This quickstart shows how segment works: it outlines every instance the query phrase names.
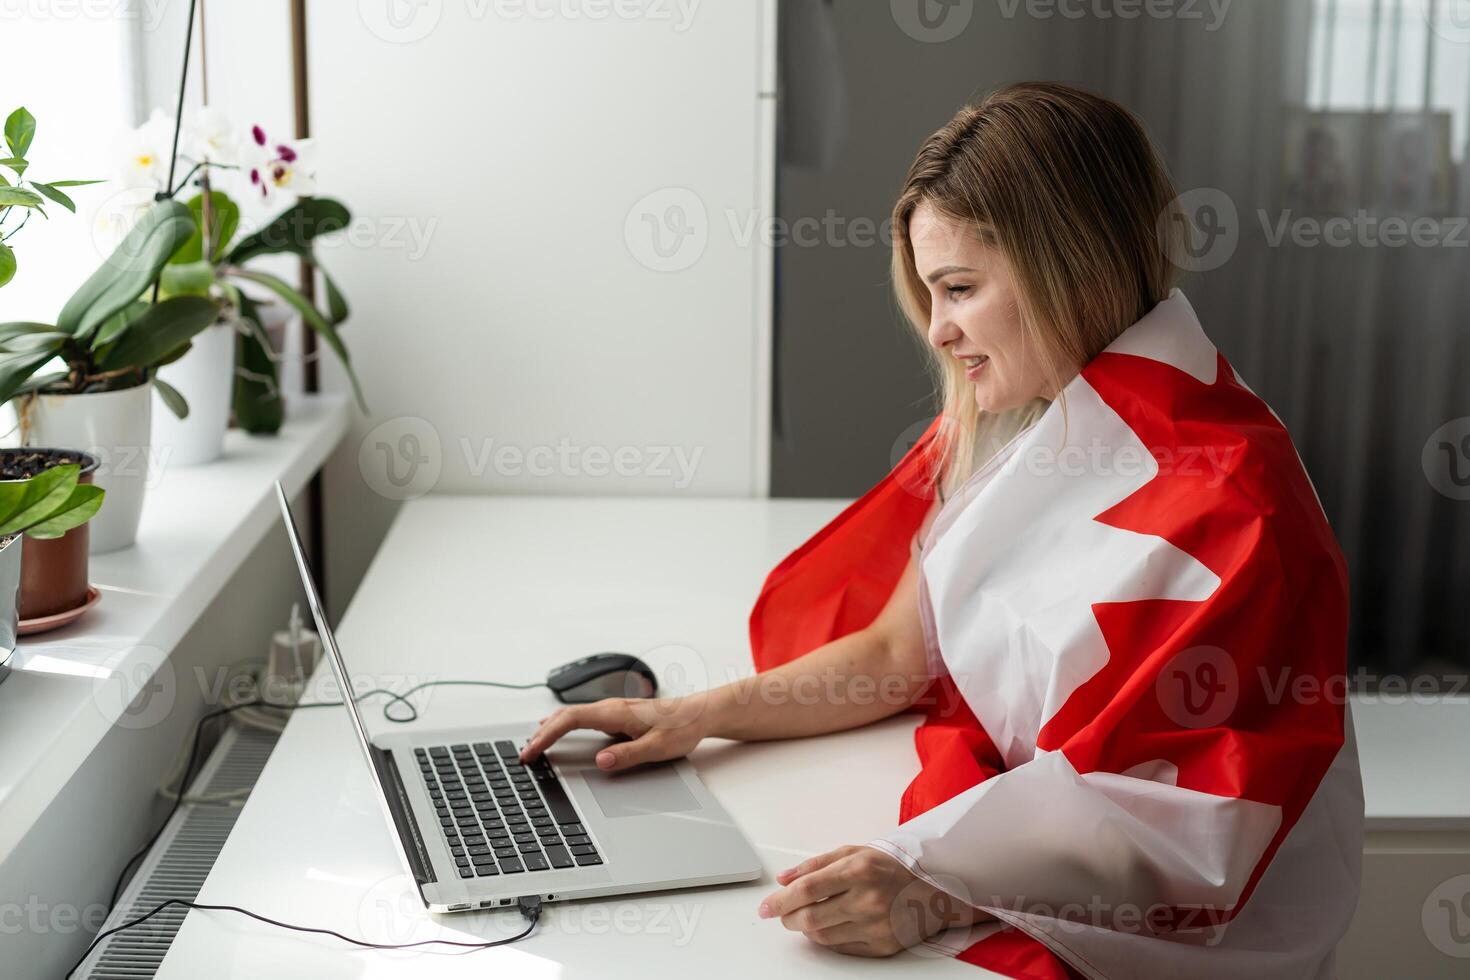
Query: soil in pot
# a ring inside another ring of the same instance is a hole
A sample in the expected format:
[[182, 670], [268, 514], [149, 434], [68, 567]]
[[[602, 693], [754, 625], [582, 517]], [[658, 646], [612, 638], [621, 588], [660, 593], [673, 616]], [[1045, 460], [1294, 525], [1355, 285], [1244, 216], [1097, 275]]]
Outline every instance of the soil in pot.
[[[49, 616], [77, 608], [88, 600], [89, 524], [82, 524], [58, 538], [40, 540], [26, 535], [22, 541], [21, 580], [19, 598], [19, 619], [26, 620]], [[81, 466], [80, 483], [90, 483], [99, 461], [89, 454], [71, 450], [34, 448], [0, 450], [0, 480], [28, 479], [52, 467], [73, 463]]]

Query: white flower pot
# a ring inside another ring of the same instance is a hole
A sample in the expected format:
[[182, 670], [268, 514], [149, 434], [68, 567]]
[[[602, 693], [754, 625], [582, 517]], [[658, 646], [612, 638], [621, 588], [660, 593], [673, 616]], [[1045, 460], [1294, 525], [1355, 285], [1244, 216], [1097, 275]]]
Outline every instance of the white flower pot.
[[158, 370], [158, 376], [182, 395], [189, 406], [189, 415], [183, 419], [178, 419], [154, 392], [152, 445], [168, 466], [191, 466], [211, 462], [221, 455], [231, 408], [235, 355], [235, 330], [233, 322], [215, 324], [194, 337], [190, 351], [181, 359]]
[[81, 394], [44, 394], [36, 396], [27, 409], [22, 399], [22, 438], [24, 445], [79, 450], [96, 456], [100, 463], [93, 481], [107, 491], [102, 507], [90, 523], [90, 551], [95, 554], [129, 547], [135, 540], [147, 485], [156, 477], [164, 459], [156, 463], [150, 444], [153, 389], [147, 384], [115, 391]]

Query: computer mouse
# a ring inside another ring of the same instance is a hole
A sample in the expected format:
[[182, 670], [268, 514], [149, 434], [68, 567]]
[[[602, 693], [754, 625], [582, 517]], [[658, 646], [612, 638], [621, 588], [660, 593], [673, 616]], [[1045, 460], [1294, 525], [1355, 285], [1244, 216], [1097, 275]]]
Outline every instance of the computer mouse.
[[553, 669], [547, 676], [547, 686], [561, 702], [571, 704], [589, 703], [610, 697], [652, 698], [657, 690], [657, 680], [651, 668], [637, 657], [625, 653], [605, 652], [591, 655]]

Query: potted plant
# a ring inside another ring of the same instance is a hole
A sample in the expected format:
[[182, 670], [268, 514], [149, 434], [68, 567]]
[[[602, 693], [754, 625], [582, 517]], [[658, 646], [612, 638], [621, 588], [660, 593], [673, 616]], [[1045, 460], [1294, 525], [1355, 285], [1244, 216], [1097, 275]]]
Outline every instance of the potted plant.
[[75, 213], [75, 204], [61, 188], [87, 185], [98, 182], [87, 180], [36, 181], [25, 177], [29, 164], [26, 158], [36, 131], [36, 120], [23, 106], [9, 113], [4, 125], [4, 142], [9, 155], [0, 158], [0, 168], [10, 171], [12, 177], [8, 178], [0, 170], [0, 288], [10, 282], [17, 270], [17, 260], [10, 241], [26, 224], [33, 215], [38, 213], [46, 217], [44, 203], [51, 201]]
[[[17, 473], [33, 467], [39, 471], [25, 478], [0, 480], [0, 682], [9, 672], [8, 662], [15, 649], [19, 633], [22, 596], [26, 595], [27, 566], [35, 563], [36, 552], [32, 546], [64, 541], [79, 530], [85, 532], [85, 525], [100, 509], [105, 491], [84, 481], [80, 463], [63, 463], [48, 453], [33, 453], [33, 464], [15, 457], [5, 463], [0, 476], [8, 476], [12, 465]], [[66, 578], [77, 571], [72, 567], [51, 567], [58, 589], [64, 587]], [[86, 543], [80, 550], [80, 581], [86, 582]], [[43, 587], [38, 599], [68, 602], [58, 590], [48, 597]], [[33, 586], [29, 598], [38, 600], [37, 586]], [[82, 602], [86, 600], [84, 583]]]
[[186, 400], [156, 376], [158, 367], [178, 359], [188, 350], [193, 337], [218, 319], [220, 304], [203, 296], [173, 296], [151, 303], [142, 300], [165, 263], [195, 231], [188, 207], [165, 199], [150, 206], [112, 254], [66, 303], [55, 324], [0, 323], [0, 403], [18, 395], [22, 443], [76, 448], [100, 457], [95, 482], [108, 491], [112, 503], [92, 527], [91, 550], [98, 553], [128, 546], [134, 541], [152, 461], [150, 450], [151, 390], [158, 390], [166, 405], [180, 417], [188, 412]]
[[[192, 185], [199, 191], [186, 202], [195, 224], [194, 234], [169, 259], [161, 274], [162, 295], [215, 297], [224, 303], [219, 324], [199, 335], [188, 355], [160, 372], [163, 379], [187, 398], [194, 411], [178, 420], [161, 414], [155, 420], [155, 443], [169, 448], [169, 463], [188, 466], [217, 458], [232, 408], [239, 427], [254, 434], [276, 432], [283, 418], [276, 353], [263, 316], [268, 307], [259, 297], [270, 295], [303, 320], [342, 361], [361, 406], [362, 395], [337, 329], [349, 312], [340, 290], [317, 261], [313, 244], [318, 236], [347, 227], [350, 212], [335, 199], [307, 197], [314, 190], [311, 140], [289, 143], [270, 140], [258, 124], [238, 139], [219, 110], [204, 107], [191, 114], [180, 135], [181, 150], [174, 162], [190, 168], [177, 187], [162, 186], [159, 166], [135, 167], [125, 179], [172, 199]], [[284, 279], [248, 263], [267, 254], [293, 254], [323, 276], [326, 303], [324, 310]], [[234, 197], [213, 185], [217, 174], [223, 182], [233, 175], [245, 201], [268, 204], [283, 192], [298, 198], [251, 233], [242, 233], [242, 212]], [[168, 132], [164, 115], [158, 112], [132, 135], [143, 159], [154, 160], [170, 151], [161, 145]]]

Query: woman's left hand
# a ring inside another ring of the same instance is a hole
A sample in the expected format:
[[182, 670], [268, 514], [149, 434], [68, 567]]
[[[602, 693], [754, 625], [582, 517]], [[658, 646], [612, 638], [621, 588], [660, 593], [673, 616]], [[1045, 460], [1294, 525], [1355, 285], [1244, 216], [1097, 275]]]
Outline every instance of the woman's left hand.
[[787, 929], [801, 932], [812, 941], [844, 954], [876, 957], [892, 955], [952, 926], [968, 926], [988, 916], [917, 877], [895, 858], [873, 847], [845, 846], [807, 860], [778, 874], [777, 881], [785, 886], [762, 901], [758, 914], [763, 918], [779, 917]]

